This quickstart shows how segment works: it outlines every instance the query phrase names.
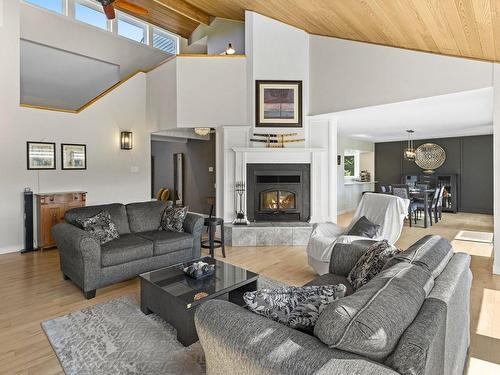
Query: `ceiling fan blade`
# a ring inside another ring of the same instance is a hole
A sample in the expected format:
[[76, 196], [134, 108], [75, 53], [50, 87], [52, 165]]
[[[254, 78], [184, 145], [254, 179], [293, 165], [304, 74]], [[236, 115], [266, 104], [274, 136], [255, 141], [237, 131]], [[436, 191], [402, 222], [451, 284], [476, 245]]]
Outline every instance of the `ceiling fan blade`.
[[108, 4], [110, 5], [103, 5], [103, 9], [105, 14], [107, 18], [111, 20], [115, 18], [115, 12], [113, 4]]
[[141, 15], [146, 15], [150, 12], [145, 8], [141, 6], [137, 5], [125, 0], [116, 0], [114, 3], [115, 5], [124, 10], [127, 10], [133, 13], [135, 13]]

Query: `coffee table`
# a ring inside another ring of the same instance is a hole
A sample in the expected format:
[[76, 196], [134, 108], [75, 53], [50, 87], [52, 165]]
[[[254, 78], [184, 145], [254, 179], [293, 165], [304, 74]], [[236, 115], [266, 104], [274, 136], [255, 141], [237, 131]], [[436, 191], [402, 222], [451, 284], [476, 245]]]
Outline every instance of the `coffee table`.
[[[224, 299], [239, 305], [244, 305], [242, 294], [248, 291], [256, 291], [258, 275], [248, 270], [208, 257], [168, 267], [145, 273], [140, 275], [141, 289], [141, 309], [144, 314], [155, 313], [177, 329], [177, 338], [185, 347], [196, 342], [198, 338], [194, 322], [194, 314], [198, 306], [210, 299]], [[205, 278], [199, 279], [194, 279], [184, 274], [182, 269], [192, 263], [200, 260], [210, 264], [215, 264], [215, 273]]]

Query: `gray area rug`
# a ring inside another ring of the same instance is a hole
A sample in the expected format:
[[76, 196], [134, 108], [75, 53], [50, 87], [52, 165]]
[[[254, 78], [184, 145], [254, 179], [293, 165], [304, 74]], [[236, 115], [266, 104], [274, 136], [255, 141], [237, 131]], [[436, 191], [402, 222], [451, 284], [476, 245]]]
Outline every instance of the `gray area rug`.
[[[134, 296], [127, 296], [89, 307], [76, 312], [44, 322], [42, 326], [66, 374], [91, 375], [111, 374], [144, 375], [174, 375], [205, 374], [204, 354], [201, 345], [197, 342], [187, 348], [177, 341], [175, 329], [155, 314], [146, 315], [142, 313]], [[261, 276], [258, 281], [258, 289], [281, 287], [283, 284]]]

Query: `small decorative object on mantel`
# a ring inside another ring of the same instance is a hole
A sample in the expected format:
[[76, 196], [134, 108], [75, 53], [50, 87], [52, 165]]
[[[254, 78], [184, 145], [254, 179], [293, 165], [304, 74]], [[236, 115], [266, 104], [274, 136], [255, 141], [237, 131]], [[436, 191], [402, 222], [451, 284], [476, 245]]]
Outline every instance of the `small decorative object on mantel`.
[[370, 182], [371, 180], [371, 176], [369, 171], [365, 170], [364, 170], [360, 172], [359, 180], [362, 182]]
[[255, 142], [266, 143], [266, 147], [271, 148], [284, 148], [285, 143], [299, 142], [303, 142], [306, 140], [302, 138], [296, 139], [289, 139], [289, 137], [294, 137], [298, 135], [297, 133], [277, 134], [270, 134], [254, 133], [253, 137], [262, 137], [261, 139], [255, 138], [250, 139], [250, 141]]
[[446, 154], [444, 149], [440, 146], [436, 144], [432, 143], [424, 143], [418, 147], [415, 151], [415, 163], [421, 168], [422, 168], [424, 173], [428, 174], [432, 174], [438, 168], [443, 165], [446, 159]]
[[246, 217], [243, 207], [243, 197], [246, 191], [245, 181], [238, 181], [235, 183], [236, 203], [237, 207], [236, 214], [236, 218], [233, 222], [233, 225], [248, 225], [249, 223]]
[[187, 267], [183, 269], [184, 273], [190, 277], [196, 279], [200, 279], [214, 274], [215, 270], [215, 266], [213, 263], [212, 265], [201, 261], [194, 263]]
[[268, 81], [256, 80], [256, 127], [302, 127], [302, 81]]

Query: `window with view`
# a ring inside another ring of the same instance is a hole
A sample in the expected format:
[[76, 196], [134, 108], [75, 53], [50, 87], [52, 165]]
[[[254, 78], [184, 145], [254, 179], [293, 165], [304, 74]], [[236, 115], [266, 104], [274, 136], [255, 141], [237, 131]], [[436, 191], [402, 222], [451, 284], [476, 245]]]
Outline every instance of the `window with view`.
[[344, 156], [344, 176], [349, 177], [354, 177], [355, 175], [355, 156], [353, 155], [348, 155]]
[[135, 20], [130, 17], [125, 16], [121, 14], [118, 17], [118, 25], [117, 30], [118, 34], [125, 37], [136, 41], [142, 43], [146, 44], [147, 40], [146, 41], [147, 29], [147, 25], [141, 22]]
[[102, 29], [107, 30], [107, 19], [104, 13], [98, 10], [92, 6], [86, 5], [84, 3], [77, 2], [75, 5], [75, 19], [77, 20], [91, 25]]
[[177, 44], [178, 39], [174, 36], [155, 28], [153, 30], [153, 37], [152, 46], [161, 50], [168, 53], [175, 54], [177, 53]]
[[49, 10], [58, 13], [63, 13], [63, 0], [26, 0], [26, 2]]

